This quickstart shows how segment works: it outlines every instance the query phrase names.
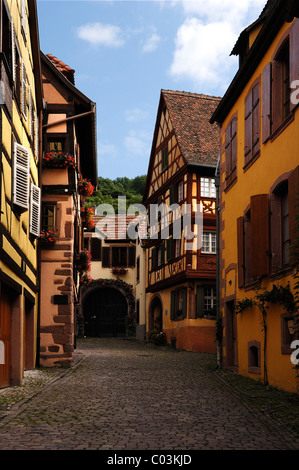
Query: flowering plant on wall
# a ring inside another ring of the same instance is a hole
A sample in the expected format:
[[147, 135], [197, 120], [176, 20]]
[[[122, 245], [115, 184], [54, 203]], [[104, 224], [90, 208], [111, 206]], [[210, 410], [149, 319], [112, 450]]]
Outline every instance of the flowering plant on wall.
[[91, 231], [94, 227], [93, 215], [94, 215], [92, 208], [91, 208], [86, 207], [81, 209], [81, 215], [84, 225], [87, 229], [87, 230]]
[[91, 182], [86, 179], [83, 179], [83, 180], [79, 182], [79, 193], [83, 196], [84, 196], [88, 197], [92, 195], [94, 191], [94, 187], [91, 183]]
[[60, 238], [57, 232], [49, 231], [42, 230], [40, 234], [40, 238], [42, 242], [53, 243], [53, 245], [56, 241], [60, 240]]
[[81, 272], [83, 272], [90, 271], [91, 267], [91, 256], [90, 252], [86, 250], [82, 250], [77, 256], [77, 269]]
[[115, 274], [126, 274], [128, 270], [124, 267], [122, 267], [116, 266], [118, 267], [113, 267], [112, 269], [112, 273]]
[[91, 275], [88, 273], [83, 273], [85, 274], [81, 275], [80, 280], [80, 285], [84, 285], [85, 286], [89, 284], [92, 280]]
[[43, 158], [43, 166], [47, 168], [75, 168], [75, 160], [73, 156], [68, 153], [62, 152], [47, 152]]

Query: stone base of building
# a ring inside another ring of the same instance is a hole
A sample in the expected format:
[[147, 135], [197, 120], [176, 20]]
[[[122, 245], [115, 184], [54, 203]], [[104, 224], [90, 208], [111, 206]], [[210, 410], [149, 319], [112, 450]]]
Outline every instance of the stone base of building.
[[214, 326], [196, 327], [189, 326], [185, 327], [175, 328], [163, 330], [166, 335], [168, 345], [174, 345], [178, 349], [182, 349], [188, 351], [194, 352], [209, 353], [216, 353], [217, 347], [215, 339], [216, 337], [216, 327]]

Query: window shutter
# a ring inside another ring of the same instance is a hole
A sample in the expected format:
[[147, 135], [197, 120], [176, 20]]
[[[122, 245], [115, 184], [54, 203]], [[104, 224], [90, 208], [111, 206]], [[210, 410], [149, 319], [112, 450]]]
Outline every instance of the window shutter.
[[31, 191], [30, 212], [30, 227], [29, 229], [30, 233], [38, 237], [40, 236], [40, 215], [41, 197], [41, 193], [40, 188], [33, 184], [31, 184]]
[[197, 286], [196, 293], [196, 316], [200, 318], [204, 316], [204, 287], [202, 286]]
[[254, 278], [269, 274], [269, 199], [267, 194], [259, 194], [251, 197], [250, 207], [251, 215], [250, 251], [251, 257], [251, 274]]
[[156, 248], [154, 247], [152, 248], [151, 257], [151, 267], [153, 270], [156, 266]]
[[239, 217], [237, 220], [237, 239], [238, 261], [238, 284], [239, 288], [243, 287], [244, 285], [244, 217]]
[[33, 104], [32, 93], [30, 87], [28, 87], [29, 95], [29, 133], [31, 138], [32, 138], [34, 134], [33, 133], [33, 119], [32, 110]]
[[23, 60], [21, 62], [21, 85], [22, 89], [21, 96], [21, 109], [24, 116], [27, 121], [27, 84], [26, 71], [25, 66]]
[[183, 301], [182, 302], [183, 306], [182, 311], [183, 309], [183, 317], [186, 318], [187, 316], [187, 287], [184, 287], [182, 290], [182, 297]]
[[271, 244], [271, 267], [273, 271], [280, 269], [282, 266], [281, 248], [282, 244], [281, 221], [281, 197], [275, 194], [273, 192], [270, 197], [270, 222]]
[[172, 185], [169, 187], [170, 201], [170, 205], [174, 204], [175, 200], [175, 189], [174, 185]]
[[28, 209], [29, 205], [29, 181], [30, 159], [30, 155], [28, 149], [19, 144], [15, 143], [14, 150], [14, 172], [13, 195], [13, 203], [26, 209]]
[[11, 21], [11, 41], [12, 45], [11, 50], [12, 48], [12, 72], [13, 80], [15, 83], [16, 79], [16, 63], [15, 44], [15, 37], [14, 24], [12, 20]]
[[176, 299], [176, 295], [175, 291], [171, 291], [171, 303], [170, 316], [170, 320], [172, 320], [173, 321], [175, 317], [175, 309]]
[[272, 65], [272, 82], [273, 86], [272, 93], [272, 118], [273, 132], [277, 130], [281, 123], [282, 115], [282, 105], [283, 101], [282, 96], [282, 85], [281, 87], [282, 79], [282, 65], [280, 61], [274, 61]]
[[26, 23], [26, 4], [25, 0], [21, 0], [21, 26], [24, 32], [24, 33], [26, 37], [27, 32]]
[[134, 267], [135, 265], [135, 248], [136, 247], [133, 246], [129, 247], [129, 255], [128, 259], [129, 263], [129, 267]]
[[39, 147], [38, 130], [38, 117], [36, 112], [34, 112], [34, 144], [35, 156], [38, 162], [39, 156]]
[[101, 259], [101, 239], [97, 238], [98, 237], [94, 238], [92, 236], [91, 241], [91, 256], [93, 261], [100, 261]]
[[252, 90], [245, 101], [245, 164], [249, 161], [252, 155], [252, 118], [253, 120], [252, 111]]
[[254, 87], [252, 91], [252, 107], [253, 105], [252, 112], [252, 156], [256, 155], [260, 148], [260, 85], [259, 83], [254, 86]]
[[263, 107], [262, 112], [262, 142], [265, 143], [269, 139], [271, 131], [271, 62], [264, 67], [263, 73], [263, 80], [262, 103]]
[[225, 152], [226, 158], [226, 175], [228, 175], [230, 174], [232, 170], [231, 165], [231, 124], [229, 124], [225, 134], [226, 136]]
[[167, 260], [168, 262], [172, 260], [172, 239], [170, 238], [171, 239], [167, 239]]
[[102, 252], [102, 267], [110, 267], [110, 248], [108, 247], [103, 247]]
[[296, 239], [298, 240], [299, 236], [298, 232], [299, 220], [299, 166], [297, 166], [295, 170], [290, 174], [288, 181], [288, 190], [289, 212], [289, 225], [290, 237], [291, 255], [292, 253], [292, 247], [295, 243]]
[[[290, 33], [290, 85], [294, 81], [299, 79], [299, 19], [296, 18], [291, 28]], [[290, 102], [290, 110], [292, 111], [295, 107], [297, 103], [292, 103], [292, 99]]]
[[237, 120], [234, 118], [232, 122], [232, 141], [231, 146], [232, 144], [231, 151], [231, 158], [232, 164], [231, 171], [234, 171], [237, 165]]

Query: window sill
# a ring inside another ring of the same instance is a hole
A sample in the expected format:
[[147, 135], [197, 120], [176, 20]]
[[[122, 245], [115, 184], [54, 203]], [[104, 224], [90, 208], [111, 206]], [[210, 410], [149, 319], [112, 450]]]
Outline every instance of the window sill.
[[260, 150], [258, 150], [258, 152], [247, 161], [243, 168], [244, 172], [245, 173], [255, 162], [260, 156]]
[[236, 167], [226, 178], [225, 184], [226, 184], [224, 191], [227, 192], [233, 187], [237, 180], [237, 174]]
[[294, 119], [294, 114], [292, 111], [289, 115], [281, 124], [271, 135], [270, 139], [271, 143], [283, 132]]
[[280, 279], [294, 272], [294, 267], [292, 266], [286, 266], [288, 267], [281, 268], [275, 271], [272, 271], [270, 276], [272, 280]]

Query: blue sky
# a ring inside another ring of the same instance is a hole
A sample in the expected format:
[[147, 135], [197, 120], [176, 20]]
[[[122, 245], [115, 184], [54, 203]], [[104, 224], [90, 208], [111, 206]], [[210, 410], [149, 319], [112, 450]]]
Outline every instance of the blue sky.
[[161, 89], [168, 89], [222, 96], [237, 70], [237, 58], [229, 56], [240, 31], [257, 18], [267, 0], [149, 0], [37, 0], [40, 41], [41, 50], [46, 54], [53, 54], [75, 70], [75, 83], [78, 89], [97, 104], [98, 174], [113, 179], [124, 176], [131, 178], [147, 173], [153, 135]]

